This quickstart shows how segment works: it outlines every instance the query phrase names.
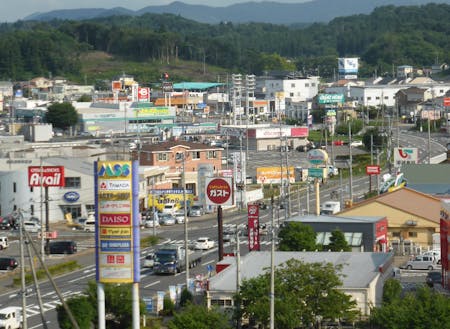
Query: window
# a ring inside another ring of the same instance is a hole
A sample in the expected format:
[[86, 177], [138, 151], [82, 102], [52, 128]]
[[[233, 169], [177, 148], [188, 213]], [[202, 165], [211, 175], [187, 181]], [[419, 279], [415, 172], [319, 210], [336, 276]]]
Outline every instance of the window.
[[305, 87], [309, 87], [309, 83], [305, 83]]
[[16, 193], [16, 189], [17, 185], [16, 187], [16, 182], [13, 182], [13, 192]]
[[217, 152], [215, 151], [208, 151], [207, 156], [208, 159], [216, 159], [217, 157]]
[[408, 233], [408, 237], [413, 238], [417, 238], [418, 235], [417, 232], [411, 231], [409, 232]]
[[370, 101], [371, 99], [371, 97], [367, 97], [367, 101]]
[[65, 188], [81, 188], [81, 178], [79, 177], [65, 177]]
[[317, 85], [315, 83], [311, 83], [311, 87], [315, 87]]
[[392, 232], [392, 236], [395, 237], [400, 238], [401, 234], [400, 236], [400, 232]]
[[198, 151], [195, 151], [191, 152], [192, 159], [200, 159], [200, 152]]
[[288, 95], [290, 95], [290, 97], [294, 97], [294, 93], [292, 92]]
[[291, 83], [291, 88], [295, 88], [295, 83]]
[[168, 161], [168, 154], [166, 153], [159, 153], [158, 156], [158, 161]]

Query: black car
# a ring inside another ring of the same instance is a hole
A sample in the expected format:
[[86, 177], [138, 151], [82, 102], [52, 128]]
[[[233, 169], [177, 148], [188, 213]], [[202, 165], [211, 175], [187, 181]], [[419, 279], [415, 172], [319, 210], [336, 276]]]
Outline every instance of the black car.
[[18, 263], [16, 259], [11, 257], [1, 257], [0, 260], [0, 270], [14, 270], [18, 265]]
[[438, 271], [429, 271], [426, 278], [426, 282], [429, 287], [433, 287], [435, 283], [442, 283], [442, 273]]
[[76, 242], [71, 240], [66, 240], [68, 241], [51, 241], [49, 244], [49, 248], [48, 250], [50, 254], [73, 254], [77, 252], [77, 246]]

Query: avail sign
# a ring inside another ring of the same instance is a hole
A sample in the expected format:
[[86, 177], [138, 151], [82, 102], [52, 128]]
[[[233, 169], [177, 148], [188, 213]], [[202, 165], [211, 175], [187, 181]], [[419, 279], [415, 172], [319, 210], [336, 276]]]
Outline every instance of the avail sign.
[[65, 186], [64, 173], [64, 166], [28, 166], [28, 183], [30, 187], [37, 187], [41, 186], [43, 187], [56, 186], [63, 187]]

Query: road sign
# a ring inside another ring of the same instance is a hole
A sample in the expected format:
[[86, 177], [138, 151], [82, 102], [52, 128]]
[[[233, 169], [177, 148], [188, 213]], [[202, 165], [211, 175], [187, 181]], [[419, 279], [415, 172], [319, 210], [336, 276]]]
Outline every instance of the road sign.
[[232, 178], [221, 178], [215, 177], [217, 178], [207, 178], [205, 181], [206, 191], [205, 196], [206, 194], [206, 205], [233, 205], [232, 190]]
[[444, 97], [443, 104], [445, 107], [450, 107], [450, 97]]
[[317, 178], [323, 178], [324, 176], [324, 172], [325, 168], [308, 168], [308, 177]]
[[376, 165], [367, 165], [366, 168], [366, 174], [369, 175], [379, 175], [381, 173], [380, 166]]

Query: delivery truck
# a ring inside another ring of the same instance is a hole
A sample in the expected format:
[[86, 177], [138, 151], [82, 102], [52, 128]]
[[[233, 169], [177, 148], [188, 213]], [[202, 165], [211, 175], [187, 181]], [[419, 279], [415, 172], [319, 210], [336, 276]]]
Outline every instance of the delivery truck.
[[[172, 274], [174, 275], [183, 271], [186, 269], [186, 258], [185, 249], [183, 245], [175, 244], [164, 244], [157, 248], [155, 252], [153, 267], [153, 272], [156, 274]], [[196, 251], [188, 250], [189, 256], [189, 268], [196, 267], [201, 261], [202, 255], [202, 251]]]

